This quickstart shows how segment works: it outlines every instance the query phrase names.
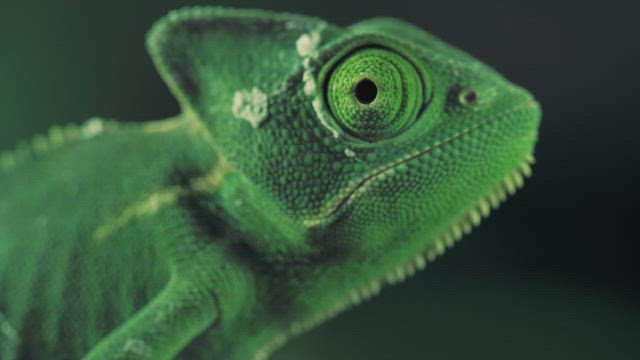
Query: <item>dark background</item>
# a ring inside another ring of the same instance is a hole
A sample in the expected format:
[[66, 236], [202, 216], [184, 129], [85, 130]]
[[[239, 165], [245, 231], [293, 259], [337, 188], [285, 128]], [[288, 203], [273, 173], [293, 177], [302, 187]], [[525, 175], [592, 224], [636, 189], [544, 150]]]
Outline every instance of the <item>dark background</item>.
[[[290, 1], [219, 1], [210, 3], [241, 7], [257, 7], [316, 15], [343, 26], [377, 14], [407, 19], [489, 63], [513, 81], [531, 90], [542, 103], [544, 113], [534, 175], [523, 191], [509, 201], [469, 237], [419, 275], [293, 341], [274, 355], [275, 360], [298, 359], [640, 359], [640, 284], [638, 280], [638, 236], [636, 232], [640, 154], [639, 86], [638, 13], [631, 5], [609, 1], [598, 4], [590, 2], [562, 3], [555, 1], [372, 1], [357, 4], [334, 0]], [[71, 2], [42, 0], [38, 5], [0, 4], [0, 150], [11, 149], [19, 139], [28, 138], [56, 123], [79, 122], [95, 114], [129, 121], [163, 118], [177, 113], [178, 106], [159, 79], [144, 50], [144, 34], [152, 22], [172, 8], [206, 2], [150, 1]]]

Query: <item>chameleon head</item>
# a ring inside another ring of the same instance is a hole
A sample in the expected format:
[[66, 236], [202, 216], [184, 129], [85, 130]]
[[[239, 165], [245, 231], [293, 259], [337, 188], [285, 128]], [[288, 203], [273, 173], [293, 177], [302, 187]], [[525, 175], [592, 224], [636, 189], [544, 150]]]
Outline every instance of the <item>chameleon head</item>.
[[311, 269], [299, 268], [307, 282], [296, 285], [309, 313], [330, 312], [376, 291], [382, 281], [394, 282], [421, 267], [472, 226], [505, 196], [521, 184], [523, 175], [527, 174], [542, 111], [530, 94], [469, 55], [411, 25], [392, 19], [371, 19], [343, 29], [315, 18], [258, 11], [196, 8], [174, 12], [154, 27], [149, 36], [149, 49], [161, 73], [178, 98], [185, 113], [201, 121], [212, 135], [217, 152], [260, 194], [257, 203], [274, 205], [304, 235], [281, 246], [272, 238], [274, 252], [286, 253], [288, 259], [310, 247], [322, 255]]

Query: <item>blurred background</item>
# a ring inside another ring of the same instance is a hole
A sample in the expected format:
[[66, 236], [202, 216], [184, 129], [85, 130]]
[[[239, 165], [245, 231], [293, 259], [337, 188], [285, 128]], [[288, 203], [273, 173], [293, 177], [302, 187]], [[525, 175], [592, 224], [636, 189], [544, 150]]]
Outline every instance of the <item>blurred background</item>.
[[0, 7], [0, 150], [12, 149], [18, 140], [29, 138], [55, 124], [81, 121], [97, 114], [129, 121], [163, 118], [177, 113], [178, 106], [154, 70], [144, 48], [144, 34], [153, 21], [171, 9], [192, 3], [264, 8], [315, 15], [343, 26], [376, 15], [399, 17], [412, 22], [475, 55], [536, 95], [543, 106], [544, 114], [533, 177], [524, 188], [472, 234], [417, 276], [287, 344], [272, 357], [277, 360], [321, 359], [640, 359], [640, 285], [637, 260], [640, 240], [635, 225], [639, 202], [640, 154], [638, 11], [628, 3], [582, 1], [574, 4], [551, 1], [441, 1], [373, 0], [358, 4], [335, 0], [307, 1], [84, 1], [57, 0], [34, 3], [4, 2]]

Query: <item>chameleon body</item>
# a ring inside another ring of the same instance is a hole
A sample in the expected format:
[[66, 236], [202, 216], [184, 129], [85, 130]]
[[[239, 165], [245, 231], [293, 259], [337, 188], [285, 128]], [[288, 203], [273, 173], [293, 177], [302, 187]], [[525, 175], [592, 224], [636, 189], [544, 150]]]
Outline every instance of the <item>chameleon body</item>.
[[386, 18], [371, 19], [342, 28], [311, 17], [262, 11], [204, 7], [176, 10], [157, 22], [148, 35], [147, 45], [155, 65], [182, 107], [181, 115], [165, 120], [126, 125], [96, 117], [79, 126], [57, 127], [1, 158], [0, 189], [0, 359], [263, 359], [292, 336], [310, 328], [423, 268], [519, 187], [530, 170], [541, 110], [531, 95], [474, 58], [405, 22]]

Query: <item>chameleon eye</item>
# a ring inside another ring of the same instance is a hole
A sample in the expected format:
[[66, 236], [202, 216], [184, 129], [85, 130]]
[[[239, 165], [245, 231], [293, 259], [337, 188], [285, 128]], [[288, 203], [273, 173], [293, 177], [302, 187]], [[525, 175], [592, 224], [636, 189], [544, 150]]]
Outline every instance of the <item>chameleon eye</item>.
[[370, 141], [391, 137], [400, 133], [415, 121], [424, 98], [423, 82], [415, 67], [407, 60], [395, 52], [380, 48], [365, 48], [356, 51], [347, 56], [336, 65], [328, 80], [327, 91], [327, 100], [330, 108], [340, 126], [352, 135]]

